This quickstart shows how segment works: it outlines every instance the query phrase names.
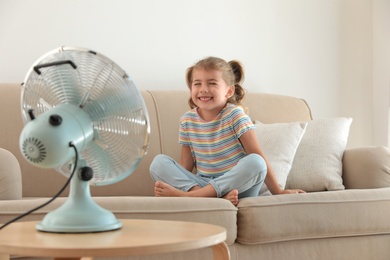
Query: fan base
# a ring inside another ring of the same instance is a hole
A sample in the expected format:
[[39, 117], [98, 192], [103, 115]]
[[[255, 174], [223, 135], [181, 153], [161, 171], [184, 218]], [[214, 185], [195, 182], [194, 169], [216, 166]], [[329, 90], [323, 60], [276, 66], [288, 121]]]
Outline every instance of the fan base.
[[116, 230], [122, 228], [122, 223], [118, 220], [116, 218], [113, 213], [102, 208], [96, 204], [90, 204], [86, 205], [87, 211], [83, 209], [78, 209], [73, 207], [69, 208], [68, 205], [70, 203], [65, 203], [63, 206], [47, 214], [41, 222], [37, 223], [36, 228], [37, 230], [45, 232], [62, 233], [85, 233], [102, 232]]
[[78, 176], [74, 176], [71, 181], [70, 192], [69, 196], [63, 205], [47, 214], [46, 215], [43, 220], [36, 225], [37, 230], [46, 232], [63, 233], [83, 233], [100, 232], [116, 230], [122, 228], [122, 223], [117, 219], [113, 213], [101, 207], [93, 200], [91, 196], [88, 182], [81, 180]]

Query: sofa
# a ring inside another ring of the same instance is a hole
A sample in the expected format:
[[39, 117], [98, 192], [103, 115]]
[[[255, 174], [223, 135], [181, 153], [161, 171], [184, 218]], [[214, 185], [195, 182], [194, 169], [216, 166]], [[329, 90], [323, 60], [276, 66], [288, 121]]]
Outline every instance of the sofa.
[[[180, 116], [187, 110], [188, 91], [184, 86], [182, 90], [141, 90], [149, 113], [151, 130], [148, 152], [136, 170], [127, 178], [115, 184], [90, 188], [94, 200], [103, 207], [111, 211], [120, 219], [152, 219], [202, 222], [223, 226], [227, 231], [226, 241], [233, 259], [390, 259], [390, 151], [385, 147], [367, 147], [345, 148], [351, 119], [338, 117], [344, 129], [339, 140], [331, 136], [322, 143], [320, 134], [326, 130], [331, 135], [337, 132], [332, 126], [324, 127], [319, 119], [313, 119], [310, 108], [306, 102], [299, 98], [270, 94], [248, 92], [243, 103], [250, 116], [262, 132], [257, 132], [260, 142], [274, 167], [281, 186], [306, 189], [305, 194], [267, 195], [267, 191], [256, 197], [241, 199], [236, 207], [223, 198], [199, 198], [155, 197], [153, 191], [154, 184], [149, 173], [150, 163], [157, 154], [165, 154], [179, 160], [178, 128]], [[67, 179], [55, 170], [38, 168], [25, 161], [20, 152], [18, 142], [23, 125], [20, 108], [21, 84], [0, 84], [0, 224], [5, 222], [47, 201], [63, 186]], [[128, 258], [133, 259], [212, 259], [212, 252], [209, 248], [187, 252]], [[37, 221], [64, 202], [68, 192], [68, 188], [60, 197], [45, 207], [18, 221]], [[326, 180], [318, 177], [323, 168], [326, 174], [334, 170], [333, 181]], [[305, 141], [309, 144], [299, 156], [300, 146], [310, 129], [312, 138]], [[289, 176], [294, 172], [307, 172], [301, 179]], [[328, 156], [327, 148], [337, 146], [337, 153]], [[312, 162], [321, 169], [303, 169]], [[320, 121], [316, 128], [309, 129], [309, 123]], [[294, 136], [290, 136], [294, 132], [300, 132]], [[315, 181], [319, 186], [313, 188]], [[322, 149], [315, 148], [322, 145]]]

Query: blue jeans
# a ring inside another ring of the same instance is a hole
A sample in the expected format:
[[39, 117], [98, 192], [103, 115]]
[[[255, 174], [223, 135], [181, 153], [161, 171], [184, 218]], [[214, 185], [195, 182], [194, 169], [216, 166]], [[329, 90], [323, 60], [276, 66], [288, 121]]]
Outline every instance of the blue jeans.
[[199, 174], [195, 174], [185, 169], [178, 163], [168, 156], [161, 154], [155, 157], [150, 167], [150, 173], [154, 181], [161, 181], [170, 185], [180, 190], [188, 192], [192, 187], [197, 186], [203, 187], [209, 184], [213, 186], [217, 193], [217, 197], [221, 197], [234, 189], [237, 189], [239, 193], [239, 198], [258, 196], [260, 189], [264, 182], [267, 172], [267, 167], [263, 158], [257, 154], [250, 154], [243, 158], [229, 171], [221, 175], [214, 177], [203, 176]]

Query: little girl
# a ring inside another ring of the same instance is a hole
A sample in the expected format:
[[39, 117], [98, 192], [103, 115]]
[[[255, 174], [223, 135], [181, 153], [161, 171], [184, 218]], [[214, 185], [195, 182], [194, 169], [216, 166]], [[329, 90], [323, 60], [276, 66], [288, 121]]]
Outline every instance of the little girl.
[[[179, 141], [181, 145], [181, 158], [180, 163], [165, 155], [156, 155], [150, 167], [150, 173], [155, 182], [154, 192], [156, 196], [218, 197], [228, 199], [234, 205], [238, 205], [238, 198], [257, 196], [264, 181], [272, 194], [293, 193], [302, 193], [302, 190], [282, 190], [279, 186], [273, 171], [262, 151], [254, 133], [254, 125], [241, 107], [241, 101], [246, 93], [241, 86], [244, 76], [243, 68], [239, 62], [235, 61], [226, 62], [222, 59], [214, 57], [204, 59], [187, 69], [186, 80], [191, 93], [189, 101], [191, 109], [180, 118]], [[195, 167], [196, 173], [192, 172]]]

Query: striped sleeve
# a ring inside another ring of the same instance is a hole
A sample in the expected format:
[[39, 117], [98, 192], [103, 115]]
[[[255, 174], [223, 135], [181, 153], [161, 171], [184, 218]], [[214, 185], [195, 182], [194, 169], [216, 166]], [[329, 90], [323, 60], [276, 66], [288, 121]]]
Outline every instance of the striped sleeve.
[[241, 107], [234, 107], [230, 113], [231, 119], [233, 126], [234, 131], [238, 139], [239, 138], [240, 138], [242, 134], [243, 134], [249, 130], [254, 129], [255, 129], [255, 127], [252, 122], [250, 118], [244, 111]]

